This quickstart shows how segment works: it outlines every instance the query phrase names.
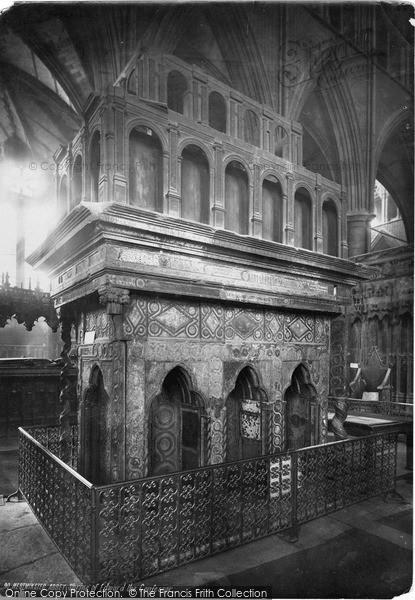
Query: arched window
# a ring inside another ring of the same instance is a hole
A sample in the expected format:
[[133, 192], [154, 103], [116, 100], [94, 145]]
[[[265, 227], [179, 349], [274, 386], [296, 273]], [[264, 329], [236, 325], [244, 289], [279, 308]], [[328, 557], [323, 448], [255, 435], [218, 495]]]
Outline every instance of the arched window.
[[162, 158], [162, 149], [160, 141], [156, 134], [150, 129], [146, 127], [140, 127], [133, 130], [130, 135], [129, 142], [129, 202], [131, 205], [155, 211], [162, 212], [163, 208], [163, 181]]
[[209, 165], [206, 157], [203, 151], [198, 147], [194, 145], [190, 145], [185, 148], [182, 153], [181, 176], [181, 195], [182, 199], [181, 208], [181, 214], [182, 218], [208, 224], [209, 223], [210, 203], [210, 190]]
[[167, 80], [167, 104], [169, 109], [184, 115], [184, 96], [187, 91], [188, 87], [186, 79], [183, 74], [178, 71], [174, 70], [174, 71], [169, 72]]
[[244, 124], [244, 141], [253, 145], [259, 147], [261, 146], [260, 139], [260, 125], [258, 116], [251, 110], [247, 109], [245, 113]]
[[73, 183], [72, 198], [71, 209], [77, 205], [81, 202], [82, 198], [82, 178], [83, 174], [82, 163], [82, 158], [79, 154], [75, 161], [73, 168]]
[[295, 192], [294, 211], [294, 238], [295, 240], [294, 245], [299, 248], [312, 249], [312, 208], [311, 199], [308, 191], [303, 188], [301, 188]]
[[265, 392], [260, 388], [258, 378], [254, 370], [250, 367], [245, 367], [240, 373], [235, 383], [235, 387], [226, 400], [226, 460], [230, 461], [251, 458], [267, 453], [267, 427], [265, 421], [265, 414], [263, 410], [263, 403], [267, 400]]
[[248, 176], [245, 169], [242, 164], [236, 161], [232, 161], [227, 165], [225, 173], [225, 229], [245, 235], [249, 233], [249, 193]]
[[283, 209], [282, 202], [282, 193], [281, 186], [276, 177], [270, 176], [263, 180], [262, 191], [262, 238], [278, 242], [282, 242]]
[[92, 139], [91, 148], [91, 201], [98, 202], [99, 198], [99, 186], [100, 164], [100, 133], [96, 131]]
[[323, 203], [322, 214], [323, 253], [333, 256], [338, 256], [338, 218], [336, 205], [333, 200], [328, 200]]
[[219, 131], [226, 133], [226, 104], [224, 99], [220, 93], [214, 91], [209, 94], [209, 126]]
[[149, 444], [149, 475], [160, 475], [172, 472], [197, 468], [204, 465], [205, 434], [203, 402], [200, 396], [193, 390], [189, 376], [183, 369], [177, 367], [170, 371], [164, 380], [161, 393], [152, 401], [150, 413]]
[[316, 402], [317, 394], [314, 386], [311, 384], [310, 375], [307, 368], [301, 363], [293, 372], [290, 385], [287, 389], [285, 394], [286, 408], [286, 431], [287, 449], [292, 450], [317, 443], [317, 438], [318, 414]]
[[67, 177], [68, 176], [64, 175], [61, 180], [59, 188], [58, 201], [58, 209], [59, 217], [63, 217], [67, 213], [68, 209], [67, 200], [68, 202], [67, 195]]
[[81, 408], [80, 447], [79, 468], [81, 473], [86, 479], [95, 484], [106, 484], [111, 483], [110, 455], [111, 451], [111, 438], [110, 427], [108, 423], [108, 409], [109, 397], [105, 390], [102, 372], [97, 366], [91, 371], [90, 384], [85, 393]]

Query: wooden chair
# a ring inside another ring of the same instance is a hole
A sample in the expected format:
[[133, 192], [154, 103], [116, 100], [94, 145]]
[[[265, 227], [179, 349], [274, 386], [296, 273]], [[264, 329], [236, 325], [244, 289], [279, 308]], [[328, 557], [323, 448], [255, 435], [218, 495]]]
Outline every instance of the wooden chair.
[[373, 346], [367, 364], [363, 365], [359, 365], [357, 372], [353, 380], [350, 384], [350, 397], [359, 398], [370, 401], [372, 400], [376, 401], [391, 402], [392, 398], [391, 373], [391, 368], [384, 365], [379, 354], [377, 347]]

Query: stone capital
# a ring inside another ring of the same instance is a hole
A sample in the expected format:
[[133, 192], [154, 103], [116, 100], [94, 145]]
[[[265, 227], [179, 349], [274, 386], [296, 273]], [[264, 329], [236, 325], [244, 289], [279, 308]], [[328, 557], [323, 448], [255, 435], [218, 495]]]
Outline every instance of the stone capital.
[[129, 304], [129, 290], [124, 288], [116, 287], [110, 284], [108, 284], [98, 290], [100, 304], [107, 304], [107, 314], [122, 314], [122, 307]]

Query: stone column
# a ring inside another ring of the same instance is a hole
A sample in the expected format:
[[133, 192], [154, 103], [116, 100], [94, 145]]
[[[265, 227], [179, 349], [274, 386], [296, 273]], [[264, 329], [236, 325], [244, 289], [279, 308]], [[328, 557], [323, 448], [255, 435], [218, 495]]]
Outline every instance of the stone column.
[[215, 171], [214, 194], [214, 200], [212, 209], [213, 215], [213, 227], [223, 229], [225, 226], [225, 209], [224, 186], [223, 156], [223, 147], [221, 142], [214, 142], [215, 164]]
[[129, 158], [127, 149], [127, 156], [125, 156], [125, 99], [117, 96], [114, 99], [113, 111], [114, 119], [114, 157], [112, 191], [112, 200], [117, 203], [128, 204], [127, 195], [127, 184], [129, 172], [128, 167]]
[[323, 253], [323, 249], [324, 247], [323, 243], [322, 218], [322, 204], [321, 200], [322, 190], [321, 179], [321, 175], [316, 174], [315, 196], [314, 225], [314, 251], [321, 253]]
[[123, 322], [124, 307], [129, 304], [129, 290], [107, 284], [98, 290], [100, 304], [105, 305], [107, 313], [112, 320], [113, 327], [109, 345], [112, 358], [111, 367], [111, 384], [109, 392], [110, 400], [110, 421], [111, 425], [110, 450], [110, 478], [113, 483], [124, 480], [126, 476], [126, 447], [125, 442], [126, 412], [125, 408], [126, 400], [126, 341], [127, 337], [124, 333]]
[[80, 136], [82, 152], [82, 185], [81, 200], [84, 202], [89, 200], [88, 195], [88, 188], [91, 164], [90, 166], [90, 158], [87, 154], [87, 149], [89, 141], [88, 128], [86, 124], [81, 130], [81, 136]]
[[98, 201], [100, 202], [110, 202], [110, 178], [114, 162], [114, 136], [113, 125], [111, 121], [111, 113], [107, 100], [101, 108], [100, 114], [101, 126], [101, 141], [100, 152], [101, 150]]
[[330, 346], [331, 350], [330, 357], [330, 376], [329, 395], [337, 397], [348, 397], [348, 381], [349, 359], [348, 346], [349, 348], [349, 328], [350, 330], [349, 318], [342, 314], [331, 320], [330, 329]]
[[371, 239], [370, 236], [370, 222], [376, 216], [373, 214], [363, 213], [354, 214], [348, 215], [348, 242], [349, 256], [352, 257], [370, 252]]
[[251, 220], [252, 222], [252, 235], [257, 238], [262, 238], [262, 210], [260, 178], [260, 165], [254, 163], [253, 168], [253, 207]]
[[170, 152], [169, 177], [169, 188], [166, 195], [167, 205], [167, 213], [172, 216], [176, 217], [180, 217], [181, 211], [181, 198], [178, 191], [179, 187], [178, 158], [178, 129], [177, 124], [173, 123], [168, 124]]
[[292, 172], [286, 173], [287, 183], [287, 194], [286, 199], [284, 203], [286, 205], [285, 214], [286, 218], [285, 223], [285, 244], [290, 246], [294, 246], [294, 193], [293, 189], [294, 183], [294, 177]]
[[340, 258], [348, 258], [349, 254], [348, 244], [347, 237], [347, 214], [348, 200], [346, 192], [342, 189], [340, 194], [341, 206], [341, 213], [340, 217], [341, 221], [340, 232]]

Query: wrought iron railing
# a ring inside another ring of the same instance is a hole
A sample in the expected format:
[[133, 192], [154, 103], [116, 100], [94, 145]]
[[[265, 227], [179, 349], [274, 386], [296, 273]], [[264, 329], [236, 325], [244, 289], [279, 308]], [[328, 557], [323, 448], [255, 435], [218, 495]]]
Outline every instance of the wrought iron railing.
[[[60, 430], [59, 426], [45, 426], [43, 427], [32, 427], [24, 428], [25, 431], [58, 458], [61, 458], [60, 435]], [[71, 427], [71, 437], [69, 466], [73, 468], [76, 472], [78, 464], [78, 428], [76, 424]]]
[[370, 400], [366, 400], [342, 397], [341, 398], [333, 397], [329, 397], [329, 408], [334, 408], [336, 400], [346, 401], [346, 404], [348, 413], [355, 412], [360, 412], [377, 414], [381, 414], [389, 416], [407, 417], [411, 419], [413, 418], [413, 404], [405, 403], [380, 401]]
[[213, 465], [195, 470], [96, 487], [85, 480], [25, 431], [20, 428], [20, 443], [19, 486], [35, 514], [80, 578], [87, 583], [103, 582], [112, 583], [131, 582], [212, 555], [262, 537], [296, 527], [300, 524], [380, 493], [394, 489], [396, 473], [396, 434], [376, 435], [311, 447], [283, 454], [270, 455], [238, 462]]
[[[19, 488], [41, 524], [80, 578], [85, 581], [91, 581], [91, 576], [95, 562], [93, 528], [94, 519], [93, 494], [93, 486], [79, 475], [44, 446], [21, 428], [19, 428]], [[49, 434], [46, 428], [33, 428], [52, 448], [56, 443], [56, 428]]]

